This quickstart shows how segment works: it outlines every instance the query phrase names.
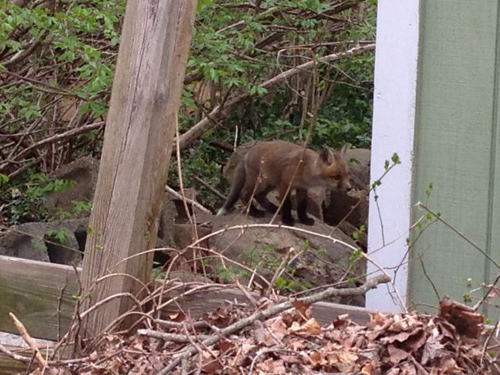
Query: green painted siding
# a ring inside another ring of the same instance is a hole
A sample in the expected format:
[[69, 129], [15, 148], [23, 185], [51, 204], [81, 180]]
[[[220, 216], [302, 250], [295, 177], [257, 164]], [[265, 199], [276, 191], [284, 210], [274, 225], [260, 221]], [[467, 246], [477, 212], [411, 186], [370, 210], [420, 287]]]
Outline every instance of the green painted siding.
[[[434, 185], [428, 204], [433, 210], [441, 212], [444, 219], [500, 262], [500, 178], [495, 181], [495, 176], [500, 176], [500, 149], [497, 130], [499, 119], [499, 28], [498, 1], [490, 0], [475, 1], [465, 0], [423, 0], [421, 12], [421, 27], [419, 77], [417, 88], [417, 117], [415, 131], [413, 202], [426, 202], [425, 190], [430, 182]], [[437, 306], [437, 299], [431, 284], [424, 274], [420, 261], [424, 263], [427, 274], [441, 295], [448, 294], [460, 300], [467, 290], [466, 279], [470, 277], [475, 287], [496, 277], [498, 271], [483, 255], [441, 223], [436, 223], [425, 231], [415, 245], [410, 256], [409, 295], [410, 302]], [[414, 222], [423, 212], [414, 208], [412, 214]]]

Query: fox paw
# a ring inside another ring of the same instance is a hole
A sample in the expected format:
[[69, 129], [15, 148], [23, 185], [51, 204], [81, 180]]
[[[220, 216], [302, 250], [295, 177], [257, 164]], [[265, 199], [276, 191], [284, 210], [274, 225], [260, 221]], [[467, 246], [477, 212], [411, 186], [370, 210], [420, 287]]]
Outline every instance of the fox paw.
[[300, 218], [299, 220], [302, 224], [310, 226], [314, 224], [315, 222], [315, 220], [309, 217], [304, 217], [306, 218]]
[[294, 220], [293, 218], [282, 218], [282, 223], [285, 225], [289, 226], [293, 226], [295, 221]]
[[249, 214], [252, 216], [258, 218], [263, 217], [267, 214], [265, 212], [257, 209], [253, 210], [250, 210]]

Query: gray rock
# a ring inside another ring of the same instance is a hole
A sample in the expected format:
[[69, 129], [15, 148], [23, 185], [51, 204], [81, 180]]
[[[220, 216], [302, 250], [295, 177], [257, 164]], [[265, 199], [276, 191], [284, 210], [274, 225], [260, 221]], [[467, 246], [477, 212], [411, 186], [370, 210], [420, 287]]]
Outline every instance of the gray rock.
[[50, 262], [47, 247], [44, 242], [44, 238], [47, 227], [47, 223], [32, 222], [34, 223], [26, 223], [12, 228], [0, 238], [0, 255], [10, 256], [15, 257], [39, 261], [46, 262]]
[[48, 249], [49, 256], [52, 263], [71, 265], [76, 267], [81, 265], [83, 258], [83, 252], [85, 248], [85, 244], [89, 219], [88, 217], [84, 218], [48, 222], [48, 234], [64, 230], [68, 236], [64, 238], [64, 242], [62, 243], [56, 238], [49, 236], [46, 231], [45, 242]]
[[350, 180], [354, 190], [350, 192], [344, 192], [334, 189], [329, 189], [326, 194], [326, 198], [323, 213], [325, 222], [331, 225], [337, 225], [350, 211], [352, 207], [357, 206], [351, 214], [347, 217], [347, 221], [356, 227], [362, 225], [366, 226], [368, 217], [368, 208], [369, 204], [367, 190], [370, 180], [370, 150], [366, 149], [351, 149], [347, 151], [346, 155], [350, 168]]
[[177, 215], [177, 209], [175, 204], [168, 194], [165, 193], [160, 214], [157, 244], [157, 247], [173, 247], [175, 242], [174, 241], [174, 229], [173, 229]]
[[[88, 223], [88, 218], [49, 222], [35, 222], [22, 224], [12, 228], [0, 238], [0, 255], [10, 256], [39, 261], [78, 266], [82, 260], [82, 252], [84, 248]], [[57, 234], [63, 234], [63, 240], [57, 238]]]
[[[313, 287], [338, 283], [342, 287], [351, 287], [355, 284], [347, 281], [351, 276], [359, 277], [359, 282], [363, 283], [363, 276], [366, 271], [366, 265], [364, 260], [359, 260], [353, 265], [350, 260], [353, 251], [343, 244], [327, 238], [318, 237], [307, 233], [283, 229], [258, 227], [226, 231], [210, 239], [210, 248], [215, 249], [231, 260], [247, 265], [251, 269], [256, 269], [267, 281], [271, 280], [276, 269], [291, 248], [295, 253], [307, 250], [294, 260], [283, 276], [289, 282], [291, 287], [296, 290], [302, 287]], [[222, 216], [199, 216], [200, 221], [211, 222], [212, 232], [219, 230], [232, 225], [242, 225], [260, 223], [268, 223], [271, 217], [257, 218], [246, 217], [235, 209], [236, 212]], [[295, 227], [329, 236], [333, 228], [318, 221], [314, 226], [305, 226], [299, 223]], [[244, 271], [226, 261], [227, 269], [232, 270], [243, 285], [250, 280], [251, 276], [248, 271]], [[353, 246], [357, 247], [352, 239], [338, 229], [333, 234], [333, 238]], [[215, 262], [211, 266], [223, 274], [227, 274], [222, 265]], [[335, 298], [330, 301], [342, 303], [353, 303], [350, 298]], [[265, 288], [265, 282], [259, 278], [253, 277], [255, 282]], [[364, 299], [356, 299], [355, 304], [363, 305]]]
[[[368, 196], [364, 190], [352, 191], [348, 193], [332, 189], [327, 192], [327, 200], [323, 212], [325, 220], [328, 224], [336, 226], [347, 215], [349, 215], [346, 220], [356, 227], [363, 225], [367, 226], [368, 212], [369, 201], [368, 200]], [[356, 206], [356, 207], [350, 214], [351, 208]]]
[[364, 190], [369, 185], [370, 181], [370, 163], [371, 151], [368, 149], [351, 149], [347, 150], [346, 154], [346, 158], [349, 164], [350, 170], [350, 175], [351, 183], [353, 187], [359, 190]]
[[[46, 204], [48, 212], [52, 216], [56, 216], [58, 212], [62, 211], [74, 213], [74, 201], [92, 201], [98, 176], [99, 162], [90, 156], [87, 156], [76, 160], [66, 165], [60, 169], [49, 175], [49, 180], [69, 180], [75, 182], [75, 186], [58, 192], [50, 192], [47, 196]], [[91, 213], [88, 211], [82, 211], [74, 216], [81, 217], [87, 216]]]

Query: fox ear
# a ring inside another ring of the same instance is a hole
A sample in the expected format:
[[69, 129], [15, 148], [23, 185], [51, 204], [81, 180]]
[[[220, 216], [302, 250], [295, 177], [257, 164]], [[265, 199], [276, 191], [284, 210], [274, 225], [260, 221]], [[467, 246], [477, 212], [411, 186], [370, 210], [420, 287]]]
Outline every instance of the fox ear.
[[335, 156], [334, 152], [331, 148], [324, 146], [320, 154], [320, 157], [323, 162], [327, 164], [332, 164], [334, 161], [335, 160]]
[[342, 157], [343, 158], [345, 158], [346, 152], [348, 150], [349, 146], [350, 145], [346, 144], [344, 145], [340, 148], [336, 150], [336, 153]]

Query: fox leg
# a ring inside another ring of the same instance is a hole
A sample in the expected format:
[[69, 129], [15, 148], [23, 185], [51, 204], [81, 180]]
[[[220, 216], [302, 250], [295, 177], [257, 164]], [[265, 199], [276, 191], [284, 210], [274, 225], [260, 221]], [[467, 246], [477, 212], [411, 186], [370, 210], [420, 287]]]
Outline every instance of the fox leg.
[[265, 212], [260, 210], [256, 208], [252, 201], [253, 188], [246, 186], [242, 193], [241, 198], [242, 201], [247, 208], [248, 206], [248, 212], [250, 216], [257, 217], [261, 217], [265, 216]]
[[291, 213], [292, 207], [292, 203], [290, 197], [290, 193], [288, 188], [288, 184], [282, 184], [279, 189], [279, 196], [280, 202], [282, 201], [281, 215], [283, 224], [291, 226], [293, 226], [294, 222], [294, 220]]
[[315, 221], [307, 215], [307, 205], [308, 201], [307, 196], [307, 190], [305, 189], [298, 188], [296, 189], [297, 211], [298, 217], [300, 222], [306, 225], [313, 225]]
[[249, 215], [253, 216], [254, 217], [264, 217], [265, 215], [265, 211], [260, 210], [252, 203], [250, 203], [249, 211]]
[[268, 193], [273, 190], [273, 187], [268, 186], [268, 187], [263, 190], [263, 191], [256, 194], [255, 193], [255, 198], [258, 203], [269, 212], [274, 213], [276, 212], [278, 207], [269, 201], [267, 198]]
[[231, 210], [239, 198], [242, 190], [246, 184], [247, 180], [245, 170], [243, 163], [240, 163], [236, 170], [231, 187], [230, 192], [225, 202], [222, 207], [218, 210], [217, 216], [225, 214]]

